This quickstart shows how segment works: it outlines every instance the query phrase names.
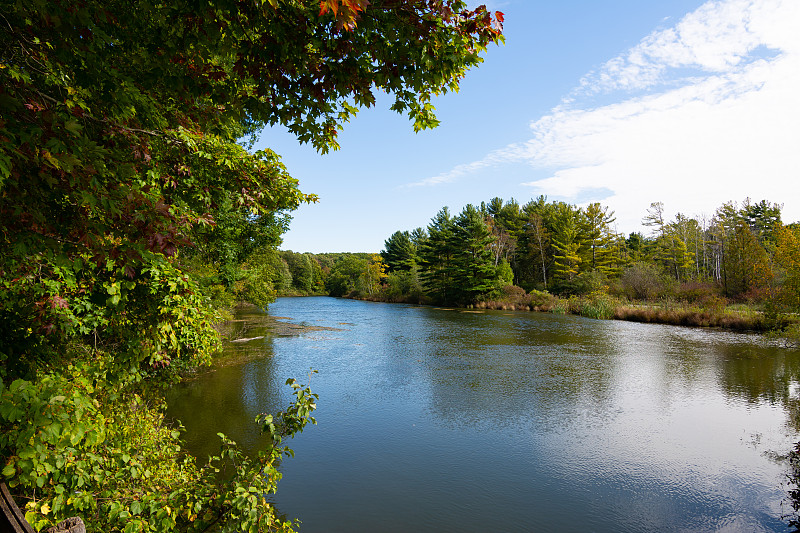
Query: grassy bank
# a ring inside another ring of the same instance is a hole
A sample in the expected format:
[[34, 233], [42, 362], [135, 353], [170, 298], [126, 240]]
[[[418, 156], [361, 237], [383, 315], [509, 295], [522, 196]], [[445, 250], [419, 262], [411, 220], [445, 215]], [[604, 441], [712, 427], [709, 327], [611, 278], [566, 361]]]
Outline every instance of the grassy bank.
[[669, 300], [649, 301], [629, 301], [600, 292], [582, 296], [560, 297], [546, 292], [534, 291], [528, 293], [516, 287], [506, 287], [498, 298], [478, 302], [472, 307], [476, 309], [533, 311], [570, 314], [599, 319], [611, 319], [695, 327], [712, 327], [743, 331], [754, 331], [761, 332], [786, 329], [798, 323], [797, 318], [789, 315], [776, 315], [765, 312], [757, 306], [738, 303], [730, 306], [723, 298], [713, 298], [705, 300], [701, 303]]
[[[766, 301], [731, 302], [719, 295], [708, 291], [684, 292], [687, 298], [666, 297], [650, 300], [635, 300], [601, 291], [578, 296], [558, 296], [545, 291], [532, 290], [528, 292], [517, 286], [510, 285], [486, 295], [473, 304], [463, 306], [468, 309], [485, 310], [547, 312], [559, 314], [569, 314], [598, 319], [612, 319], [638, 322], [681, 326], [719, 328], [737, 331], [746, 331], [768, 333], [782, 337], [790, 344], [800, 346], [800, 317], [796, 314], [775, 311]], [[383, 290], [370, 295], [362, 294], [354, 291], [344, 297], [360, 300], [430, 305], [436, 303], [420, 292], [399, 295]], [[450, 302], [450, 306], [458, 306]]]

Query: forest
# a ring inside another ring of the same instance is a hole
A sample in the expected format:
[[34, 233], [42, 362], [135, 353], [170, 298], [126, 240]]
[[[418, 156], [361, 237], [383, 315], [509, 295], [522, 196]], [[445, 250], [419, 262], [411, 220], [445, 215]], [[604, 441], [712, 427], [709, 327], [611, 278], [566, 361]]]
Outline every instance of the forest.
[[[792, 329], [792, 314], [800, 310], [800, 223], [783, 224], [780, 205], [765, 200], [724, 203], [711, 217], [691, 218], [679, 213], [670, 221], [664, 217], [665, 206], [657, 201], [644, 210], [642, 222], [651, 231], [626, 235], [616, 232], [614, 213], [597, 202], [580, 207], [541, 196], [523, 205], [498, 198], [465, 207], [456, 217], [443, 207], [425, 228], [396, 232], [387, 238], [381, 254], [298, 254], [278, 251], [273, 260], [274, 284], [279, 294], [327, 294], [388, 301], [484, 307], [553, 309], [612, 318], [615, 309], [629, 302], [676, 302], [691, 306], [701, 314], [673, 317], [693, 325], [727, 325], [710, 315], [721, 315], [728, 306], [749, 310], [749, 319], [726, 324], [747, 329]], [[637, 319], [637, 314], [628, 309], [629, 319]], [[649, 321], [660, 321], [658, 317], [641, 316]]]
[[407, 116], [416, 131], [438, 125], [431, 98], [457, 89], [467, 71], [481, 63], [489, 45], [502, 42], [502, 14], [454, 0], [428, 2], [384, 0], [212, 0], [201, 2], [22, 0], [0, 4], [0, 462], [2, 481], [34, 530], [43, 530], [73, 516], [82, 519], [88, 531], [292, 531], [296, 523], [278, 513], [269, 499], [281, 476], [277, 465], [292, 452], [285, 443], [312, 421], [317, 398], [306, 385], [289, 378], [293, 401], [284, 411], [257, 417], [268, 444], [256, 457], [244, 454], [234, 441], [220, 434], [220, 453], [208, 459], [189, 456], [181, 441], [181, 428], [165, 419], [162, 391], [213, 361], [221, 343], [216, 325], [229, 314], [231, 302], [245, 300], [263, 306], [275, 296], [268, 267], [293, 209], [318, 197], [303, 192], [274, 151], [254, 149], [261, 131], [276, 125], [323, 153], [338, 148], [337, 134], [359, 109], [376, 104], [376, 92], [390, 94], [392, 110]]

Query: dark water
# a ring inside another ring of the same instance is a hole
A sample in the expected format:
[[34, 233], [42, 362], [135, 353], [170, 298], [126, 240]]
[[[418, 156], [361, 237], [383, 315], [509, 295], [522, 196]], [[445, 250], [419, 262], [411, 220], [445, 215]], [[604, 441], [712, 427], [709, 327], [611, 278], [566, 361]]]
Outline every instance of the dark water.
[[260, 445], [255, 415], [284, 407], [290, 398], [286, 377], [305, 378], [310, 366], [318, 370], [310, 385], [320, 396], [317, 422], [291, 442], [297, 457], [285, 461], [276, 501], [281, 511], [302, 521], [302, 532], [721, 531], [785, 531], [785, 454], [798, 436], [796, 406], [800, 393], [800, 354], [751, 335], [533, 313], [469, 312], [323, 298], [284, 298], [271, 305], [269, 314], [291, 318], [292, 322], [337, 328], [290, 337], [269, 337], [234, 347], [252, 356], [175, 389], [168, 399], [171, 414], [185, 423], [189, 448], [203, 456], [218, 450], [217, 432], [222, 431], [251, 451]]

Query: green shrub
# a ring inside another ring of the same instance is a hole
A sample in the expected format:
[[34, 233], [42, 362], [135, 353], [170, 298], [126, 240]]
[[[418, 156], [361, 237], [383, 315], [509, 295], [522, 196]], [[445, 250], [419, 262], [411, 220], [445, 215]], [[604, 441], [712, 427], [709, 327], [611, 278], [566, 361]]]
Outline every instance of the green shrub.
[[581, 298], [577, 302], [577, 311], [581, 316], [598, 319], [610, 319], [614, 317], [616, 307], [619, 305], [619, 302], [607, 294], [601, 292], [597, 292]]

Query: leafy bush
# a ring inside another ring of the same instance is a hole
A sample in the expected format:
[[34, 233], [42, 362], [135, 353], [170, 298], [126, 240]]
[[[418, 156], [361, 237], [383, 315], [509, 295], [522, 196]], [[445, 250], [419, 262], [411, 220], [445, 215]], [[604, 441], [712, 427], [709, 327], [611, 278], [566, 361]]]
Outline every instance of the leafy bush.
[[203, 531], [213, 525], [221, 531], [263, 530], [292, 532], [292, 523], [279, 520], [264, 496], [275, 492], [280, 475], [276, 468], [280, 458], [293, 453], [281, 440], [302, 431], [307, 422], [316, 423], [310, 415], [316, 407], [316, 395], [293, 380], [286, 381], [294, 390], [295, 400], [284, 413], [260, 416], [258, 421], [272, 443], [253, 460], [241, 452], [234, 442], [221, 435], [221, 452], [199, 468], [181, 446], [179, 429], [165, 423], [163, 402], [148, 402], [130, 390], [124, 392], [108, 383], [107, 356], [68, 367], [65, 371], [47, 373], [35, 382], [17, 379], [6, 388], [0, 381], [0, 452], [7, 462], [1, 472], [14, 492], [34, 495], [24, 507], [26, 518], [38, 531], [71, 516], [81, 516], [89, 531]]
[[573, 295], [578, 296], [600, 291], [606, 291], [608, 287], [608, 279], [606, 275], [600, 271], [581, 272], [571, 280], [561, 280], [554, 283], [553, 287], [555, 292], [560, 295], [564, 295], [568, 296]]
[[534, 310], [548, 311], [555, 305], [558, 300], [555, 296], [546, 291], [531, 290], [529, 293], [529, 304]]
[[384, 296], [388, 301], [393, 302], [421, 303], [425, 300], [424, 291], [420, 282], [416, 265], [411, 270], [401, 270], [390, 272], [387, 276], [384, 291]]
[[621, 289], [626, 296], [631, 299], [644, 300], [651, 300], [656, 298], [662, 294], [665, 288], [664, 279], [658, 270], [653, 264], [638, 262], [625, 269], [622, 273], [620, 280]]

